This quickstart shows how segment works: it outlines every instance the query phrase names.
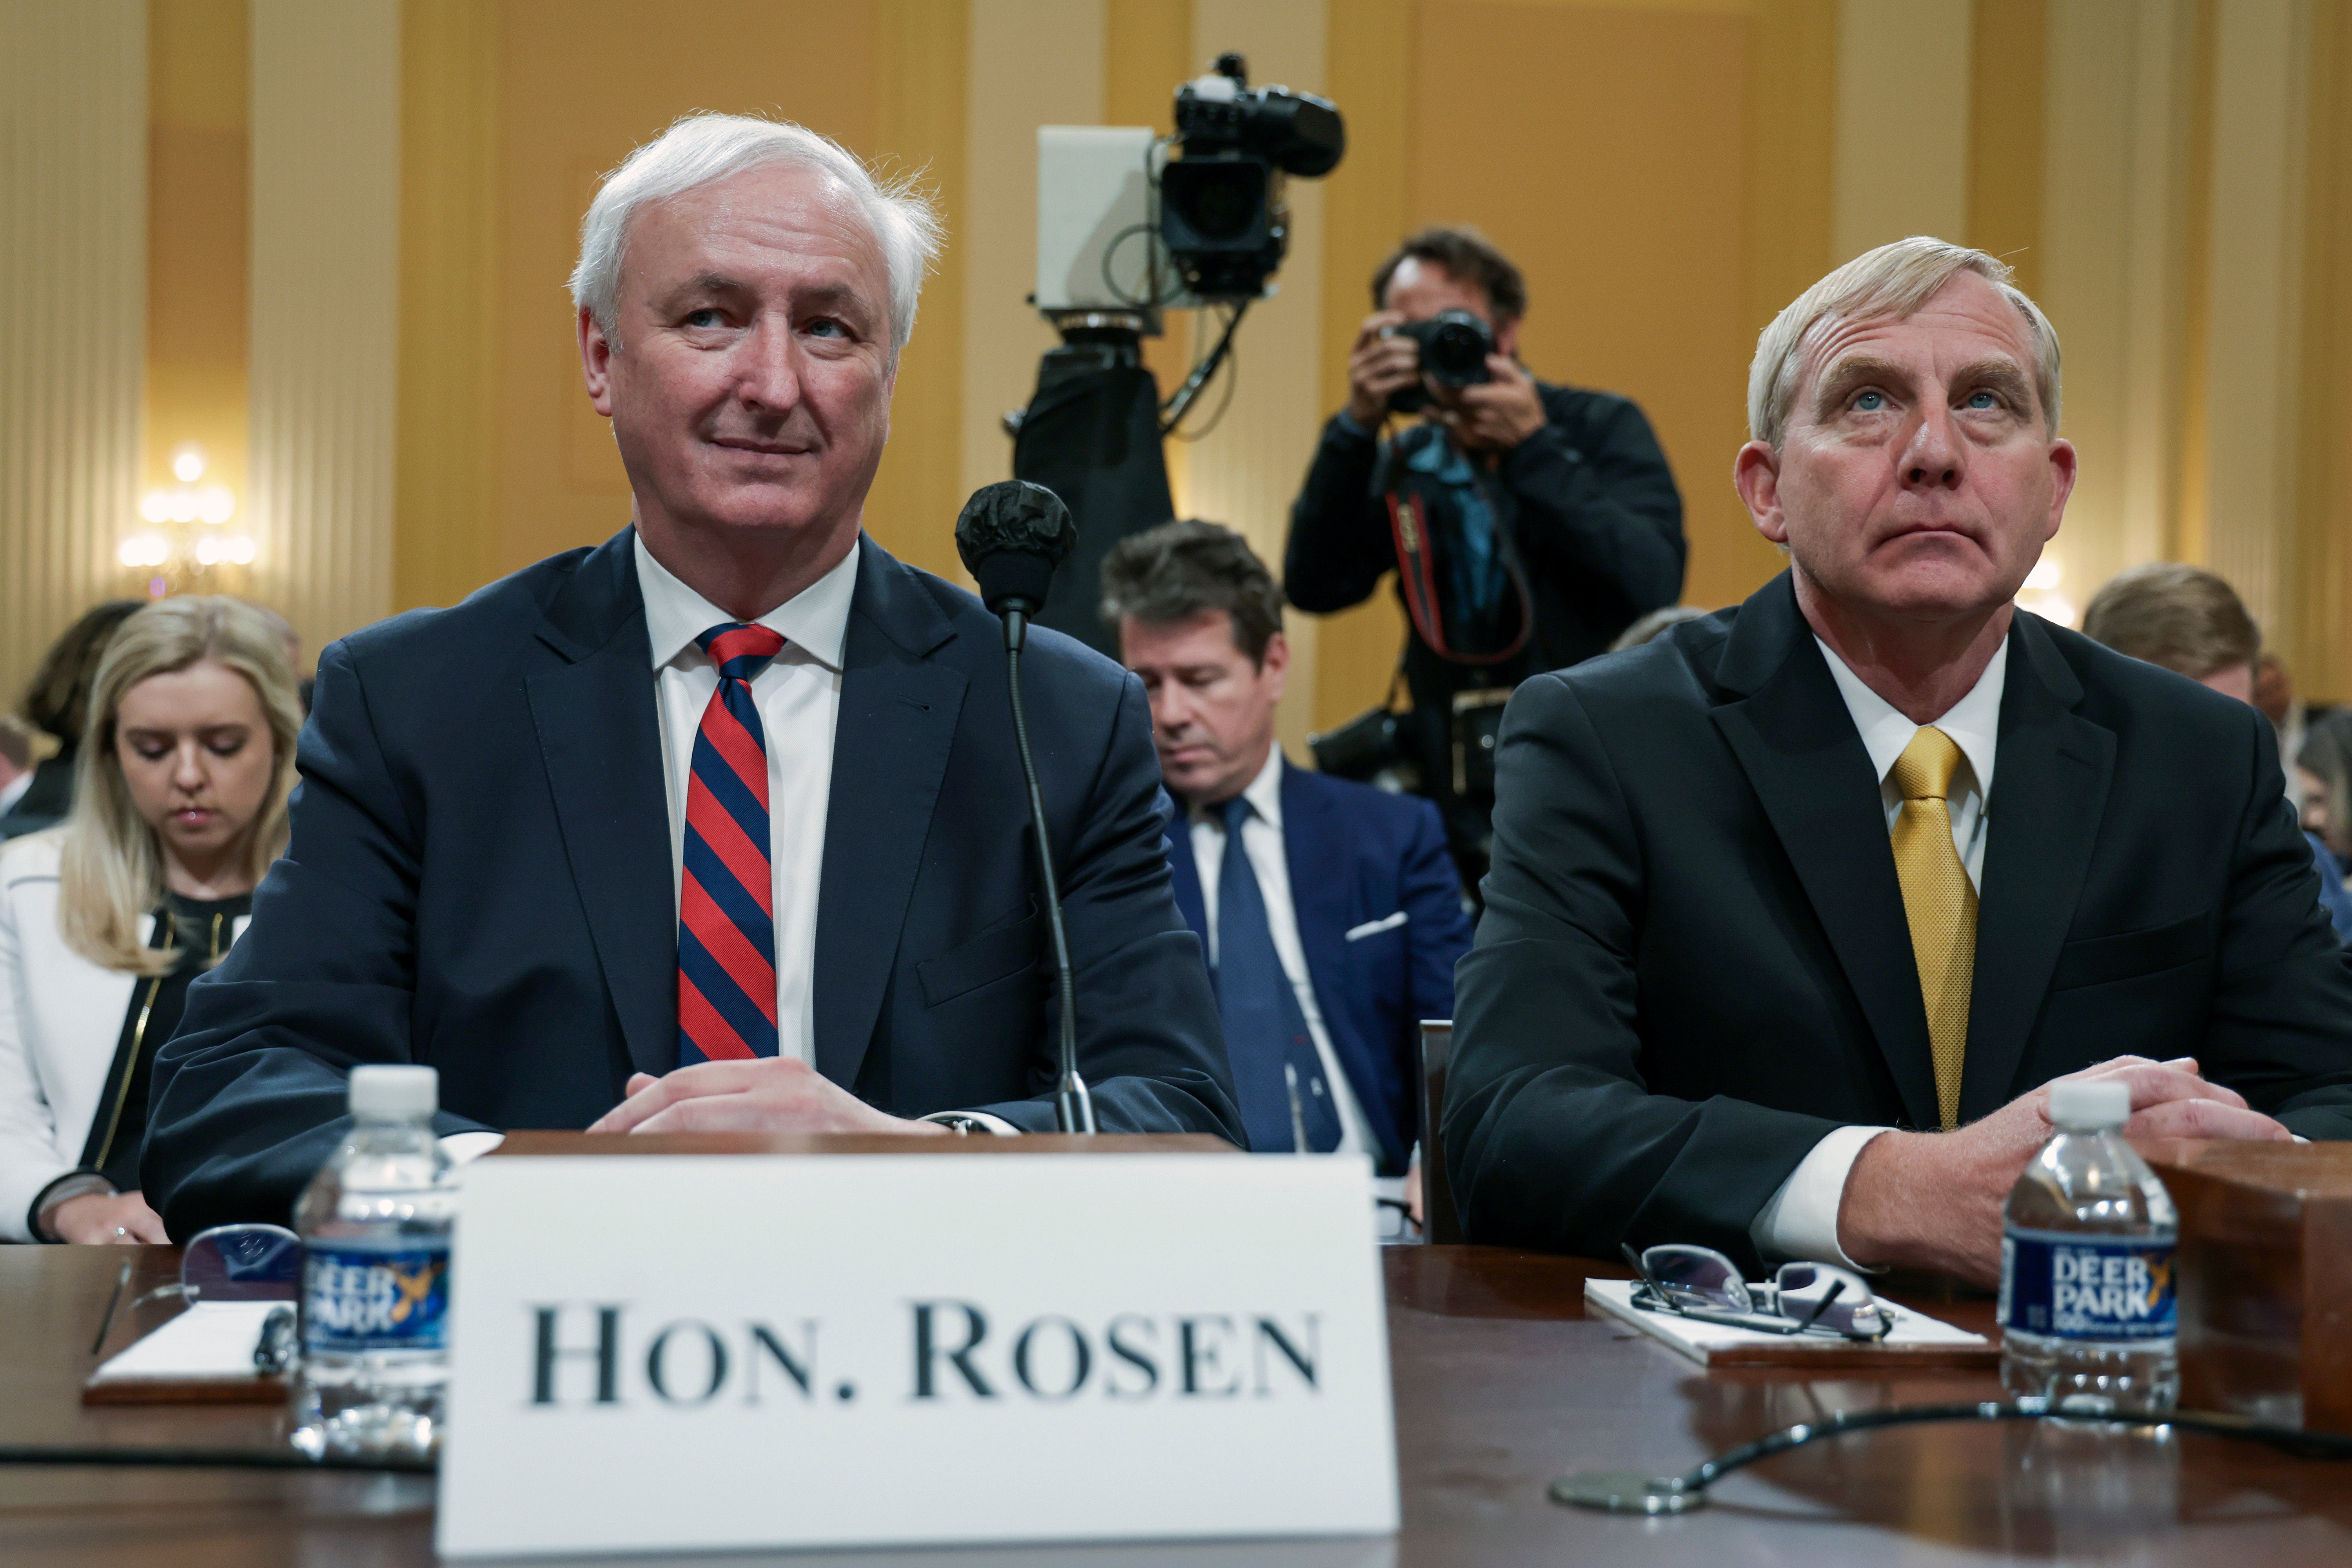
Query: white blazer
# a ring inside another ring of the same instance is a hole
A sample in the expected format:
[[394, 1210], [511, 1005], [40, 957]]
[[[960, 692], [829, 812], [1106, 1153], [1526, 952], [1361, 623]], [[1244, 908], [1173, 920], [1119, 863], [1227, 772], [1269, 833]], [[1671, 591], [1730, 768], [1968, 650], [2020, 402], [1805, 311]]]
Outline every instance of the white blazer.
[[[75, 1169], [96, 1116], [138, 976], [100, 967], [67, 946], [58, 925], [62, 829], [54, 829], [9, 840], [0, 850], [0, 1238], [30, 1241], [28, 1206], [49, 1183]], [[139, 928], [142, 942], [152, 937], [153, 916], [143, 915]]]

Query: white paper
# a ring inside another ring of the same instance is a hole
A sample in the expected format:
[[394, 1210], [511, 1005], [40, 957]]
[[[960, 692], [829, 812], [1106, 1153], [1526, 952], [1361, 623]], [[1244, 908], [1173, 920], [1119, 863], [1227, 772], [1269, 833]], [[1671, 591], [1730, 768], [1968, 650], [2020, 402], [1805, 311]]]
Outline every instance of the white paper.
[[[468, 1167], [452, 1265], [452, 1378], [436, 1543], [445, 1555], [1066, 1541], [1377, 1535], [1395, 1531], [1398, 1505], [1384, 1300], [1361, 1155], [1298, 1160], [1198, 1154], [982, 1154], [789, 1156], [492, 1156]], [[968, 1384], [941, 1352], [970, 1343], [967, 1304], [985, 1323], [971, 1362], [988, 1392]], [[1015, 1351], [1034, 1328], [1026, 1378]]]
[[91, 1381], [234, 1379], [259, 1376], [253, 1356], [270, 1310], [291, 1302], [262, 1300], [249, 1301], [197, 1302], [102, 1364]]
[[[1587, 1299], [1612, 1317], [1650, 1334], [1693, 1359], [1704, 1363], [1709, 1351], [1757, 1344], [1809, 1349], [1848, 1349], [1853, 1342], [1815, 1335], [1790, 1336], [1692, 1319], [1679, 1314], [1637, 1309], [1631, 1302], [1639, 1281], [1588, 1279], [1584, 1289]], [[1920, 1312], [1896, 1307], [1882, 1300], [1879, 1306], [1893, 1316], [1892, 1331], [1881, 1343], [1895, 1345], [1984, 1345], [1989, 1341]]]

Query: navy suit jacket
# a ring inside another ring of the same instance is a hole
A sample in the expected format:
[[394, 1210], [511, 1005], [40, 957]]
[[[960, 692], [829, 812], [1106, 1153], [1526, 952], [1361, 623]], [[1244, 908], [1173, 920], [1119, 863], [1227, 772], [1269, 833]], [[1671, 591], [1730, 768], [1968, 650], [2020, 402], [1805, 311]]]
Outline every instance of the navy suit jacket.
[[[413, 612], [351, 636], [322, 654], [314, 710], [301, 739], [291, 846], [257, 890], [253, 925], [225, 963], [192, 988], [182, 1026], [157, 1057], [142, 1178], [148, 1198], [177, 1237], [225, 1220], [284, 1220], [299, 1190], [346, 1134], [346, 1070], [360, 1063], [427, 1063], [441, 1074], [440, 1131], [583, 1127], [616, 1103], [629, 1075], [675, 1068], [677, 913], [655, 677], [629, 531], [597, 548], [566, 552], [485, 588], [454, 609]], [[1054, 1056], [1045, 933], [998, 623], [971, 594], [899, 563], [866, 539], [853, 595], [822, 863], [813, 1005], [815, 1068], [877, 1108], [903, 1116], [977, 1108], [1027, 1130], [1051, 1131]], [[1080, 1055], [1103, 1131], [1239, 1133], [1216, 1013], [1195, 938], [1176, 913], [1161, 847], [1166, 808], [1139, 683], [1075, 641], [1036, 629], [1023, 664], [1028, 715], [1076, 966]]]
[[[1381, 1170], [1401, 1174], [1418, 1134], [1418, 1026], [1420, 1019], [1453, 1016], [1454, 965], [1470, 946], [1472, 932], [1440, 817], [1432, 803], [1298, 768], [1285, 762], [1280, 788], [1286, 861], [1300, 943], [1327, 1035], [1368, 1121]], [[1205, 941], [1208, 923], [1188, 825], [1181, 812], [1169, 826], [1168, 842], [1177, 902], [1189, 926]]]

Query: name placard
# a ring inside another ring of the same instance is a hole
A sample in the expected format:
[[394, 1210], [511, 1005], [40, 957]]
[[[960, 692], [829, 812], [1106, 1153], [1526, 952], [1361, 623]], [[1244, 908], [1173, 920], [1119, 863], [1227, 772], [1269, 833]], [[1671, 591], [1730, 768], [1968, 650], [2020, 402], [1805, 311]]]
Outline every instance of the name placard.
[[446, 1555], [980, 1542], [1375, 1534], [1397, 1529], [1398, 1503], [1384, 1308], [1363, 1159], [992, 1152], [987, 1153], [492, 1156], [468, 1169], [454, 1247], [451, 1380], [436, 1545]]

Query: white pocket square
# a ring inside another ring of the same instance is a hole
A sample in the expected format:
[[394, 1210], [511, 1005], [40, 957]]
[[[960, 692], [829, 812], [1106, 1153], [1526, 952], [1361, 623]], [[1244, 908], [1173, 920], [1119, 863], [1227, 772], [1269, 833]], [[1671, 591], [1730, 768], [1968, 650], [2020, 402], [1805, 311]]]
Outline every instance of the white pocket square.
[[1344, 934], [1344, 941], [1354, 942], [1404, 925], [1408, 919], [1407, 911], [1400, 910], [1386, 917], [1360, 924], [1348, 930]]

